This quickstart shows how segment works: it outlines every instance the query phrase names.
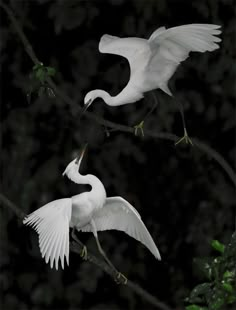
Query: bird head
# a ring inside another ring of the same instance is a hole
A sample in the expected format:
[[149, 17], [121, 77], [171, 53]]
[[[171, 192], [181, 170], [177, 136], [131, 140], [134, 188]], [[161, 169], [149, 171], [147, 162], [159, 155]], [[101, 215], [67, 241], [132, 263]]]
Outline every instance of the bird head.
[[84, 113], [96, 98], [97, 97], [96, 92], [97, 91], [93, 90], [89, 92], [88, 92], [85, 97], [84, 100], [84, 104], [83, 111]]
[[80, 166], [86, 150], [87, 146], [87, 143], [81, 150], [79, 156], [77, 157], [68, 164], [65, 170], [62, 175], [67, 175], [67, 177], [71, 179], [70, 175], [75, 173], [76, 171], [78, 174]]

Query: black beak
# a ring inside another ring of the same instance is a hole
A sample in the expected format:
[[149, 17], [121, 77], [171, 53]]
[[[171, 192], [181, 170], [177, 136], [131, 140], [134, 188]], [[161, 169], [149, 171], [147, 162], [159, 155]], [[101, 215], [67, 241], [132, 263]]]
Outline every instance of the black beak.
[[88, 143], [86, 143], [81, 150], [80, 154], [76, 159], [75, 163], [78, 164], [80, 164], [82, 160], [84, 155], [87, 148]]
[[83, 108], [82, 108], [80, 113], [79, 118], [80, 119], [86, 111], [92, 102], [92, 99], [89, 99], [91, 100], [87, 100], [89, 101], [85, 103]]

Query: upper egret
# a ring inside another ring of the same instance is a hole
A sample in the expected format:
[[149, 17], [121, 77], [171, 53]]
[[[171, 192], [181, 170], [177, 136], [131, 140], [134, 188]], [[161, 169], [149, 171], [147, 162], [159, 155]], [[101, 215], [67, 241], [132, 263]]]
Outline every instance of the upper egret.
[[172, 97], [172, 94], [168, 87], [168, 82], [176, 70], [179, 64], [186, 59], [191, 51], [196, 52], [201, 52], [212, 51], [220, 47], [216, 42], [220, 42], [222, 40], [217, 36], [222, 32], [218, 29], [222, 26], [211, 24], [189, 24], [168, 29], [161, 27], [154, 31], [148, 40], [134, 37], [122, 38], [106, 34], [101, 37], [99, 44], [99, 51], [102, 53], [115, 54], [127, 58], [130, 66], [130, 78], [128, 83], [124, 89], [116, 96], [112, 96], [104, 90], [96, 89], [87, 93], [84, 99], [85, 111], [97, 97], [102, 98], [108, 106], [117, 106], [135, 102], [143, 98], [145, 92], [159, 88]]
[[79, 231], [88, 232], [93, 232], [99, 250], [109, 264], [113, 267], [102, 249], [97, 235], [97, 231], [109, 230], [114, 229], [123, 231], [145, 245], [157, 259], [161, 259], [159, 252], [153, 240], [136, 209], [131, 204], [121, 197], [106, 197], [106, 191], [101, 181], [95, 176], [90, 174], [82, 176], [79, 172], [80, 165], [83, 157], [85, 149], [83, 149], [80, 156], [68, 164], [63, 174], [67, 175], [69, 179], [78, 184], [89, 184], [91, 187], [91, 191], [82, 193], [71, 197], [53, 201], [38, 209], [26, 217], [23, 221], [23, 224], [30, 225], [36, 230], [39, 235], [39, 245], [41, 253], [47, 264], [49, 261], [52, 269], [55, 261], [55, 268], [58, 269], [58, 262], [60, 257], [62, 268], [64, 268], [64, 257], [69, 265], [69, 226]]

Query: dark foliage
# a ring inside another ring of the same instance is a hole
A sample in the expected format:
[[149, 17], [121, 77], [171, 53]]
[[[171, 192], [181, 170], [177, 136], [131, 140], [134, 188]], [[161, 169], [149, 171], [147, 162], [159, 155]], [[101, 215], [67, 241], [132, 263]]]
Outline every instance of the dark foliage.
[[[78, 122], [75, 107], [67, 105], [56, 97], [46, 85], [38, 94], [39, 88], [33, 77], [33, 65], [5, 14], [1, 9], [1, 105], [2, 135], [3, 139], [1, 157], [1, 191], [27, 214], [51, 200], [74, 195], [88, 188], [74, 185], [60, 175], [85, 141], [89, 143], [89, 151], [82, 167], [83, 173], [92, 173], [99, 177], [106, 187], [108, 196], [121, 195], [137, 208], [161, 252], [163, 261], [159, 262], [139, 243], [122, 233], [114, 231], [100, 233], [100, 241], [114, 265], [131, 279], [138, 283], [153, 295], [164, 301], [174, 309], [183, 309], [185, 298], [201, 279], [192, 258], [211, 255], [210, 241], [216, 239], [228, 244], [235, 227], [235, 189], [229, 178], [218, 164], [199, 150], [181, 145], [177, 147], [170, 141], [138, 137], [122, 132], [107, 132], [105, 128], [86, 119]], [[100, 54], [98, 50], [99, 39], [105, 33], [121, 36], [147, 37], [157, 28], [163, 25], [168, 27], [190, 23], [213, 23], [222, 25], [223, 34], [221, 48], [213, 53], [194, 54], [181, 65], [169, 83], [175, 97], [170, 98], [159, 90], [154, 92], [159, 104], [155, 112], [146, 119], [144, 128], [157, 132], [172, 132], [182, 136], [182, 123], [176, 102], [183, 103], [189, 136], [197, 137], [213, 147], [235, 168], [236, 145], [235, 140], [235, 84], [236, 80], [235, 59], [235, 9], [233, 0], [159, 0], [59, 1], [36, 0], [32, 1], [13, 1], [9, 1], [36, 53], [45, 66], [57, 70], [54, 79], [58, 86], [72, 98], [76, 105], [82, 106], [86, 92], [99, 87], [115, 95], [127, 84], [129, 73], [127, 61], [117, 56]], [[94, 266], [82, 261], [78, 256], [71, 254], [69, 267], [62, 271], [50, 270], [40, 256], [36, 233], [22, 225], [11, 212], [1, 207], [0, 225], [1, 229], [1, 265], [0, 277], [2, 309], [34, 309], [87, 309], [91, 310], [154, 309], [123, 286], [118, 286]], [[148, 92], [142, 101], [114, 109], [101, 103], [91, 105], [91, 111], [113, 121], [133, 126], [140, 122], [153, 103], [153, 97]], [[80, 237], [92, 251], [96, 252], [96, 246], [92, 234], [83, 233]]]

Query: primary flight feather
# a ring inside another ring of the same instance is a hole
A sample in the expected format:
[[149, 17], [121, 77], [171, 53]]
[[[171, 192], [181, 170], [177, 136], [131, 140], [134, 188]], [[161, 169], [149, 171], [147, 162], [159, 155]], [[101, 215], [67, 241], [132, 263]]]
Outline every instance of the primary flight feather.
[[[64, 258], [69, 266], [69, 227], [73, 227], [79, 231], [89, 232], [93, 232], [97, 242], [99, 250], [101, 250], [97, 235], [97, 231], [101, 231], [114, 229], [122, 231], [144, 244], [157, 259], [161, 259], [159, 252], [153, 240], [136, 209], [124, 199], [120, 197], [107, 197], [105, 189], [101, 181], [95, 176], [90, 174], [82, 176], [79, 172], [80, 165], [84, 154], [84, 149], [80, 157], [75, 159], [68, 165], [63, 174], [67, 175], [69, 179], [78, 184], [87, 184], [91, 185], [91, 191], [82, 193], [74, 196], [70, 198], [66, 198], [53, 201], [40, 208], [29, 215], [24, 219], [23, 223], [31, 226], [36, 230], [39, 235], [39, 245], [42, 256], [48, 264], [49, 260], [52, 269], [55, 263], [56, 270], [60, 259], [62, 267], [64, 269]], [[105, 259], [109, 262], [105, 255]]]
[[148, 40], [141, 38], [130, 37], [126, 38], [121, 38], [106, 34], [102, 36], [99, 45], [99, 52], [104, 53], [113, 54], [123, 56], [128, 60], [130, 68], [130, 78], [128, 83], [124, 89], [116, 96], [112, 96], [105, 91], [97, 89], [89, 92], [84, 98], [85, 109], [98, 97], [102, 98], [109, 106], [117, 106], [135, 102], [139, 100], [143, 97], [145, 92], [155, 89], [160, 88], [167, 94], [172, 95], [168, 87], [168, 82], [176, 70], [179, 64], [187, 58], [190, 52], [201, 52], [212, 51], [220, 47], [218, 44], [221, 40], [217, 35], [221, 33], [219, 25], [207, 24], [190, 24], [167, 29], [164, 27], [159, 28], [152, 34]]

